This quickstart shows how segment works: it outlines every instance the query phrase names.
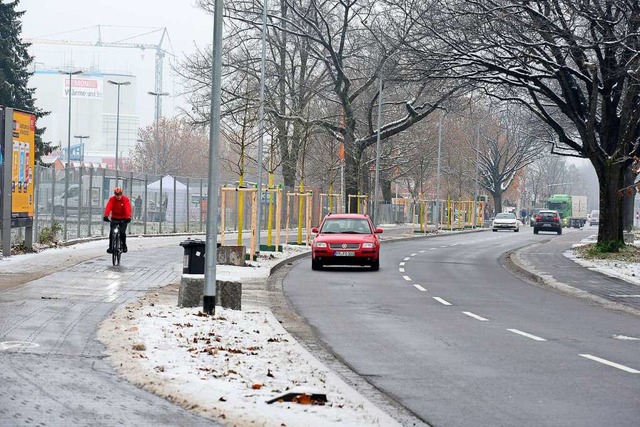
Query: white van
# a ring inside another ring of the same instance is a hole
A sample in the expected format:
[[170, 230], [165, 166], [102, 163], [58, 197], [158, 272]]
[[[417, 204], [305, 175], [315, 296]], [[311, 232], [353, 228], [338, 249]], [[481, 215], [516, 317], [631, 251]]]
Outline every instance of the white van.
[[589, 222], [591, 226], [598, 225], [599, 225], [599, 210], [592, 210], [590, 216]]

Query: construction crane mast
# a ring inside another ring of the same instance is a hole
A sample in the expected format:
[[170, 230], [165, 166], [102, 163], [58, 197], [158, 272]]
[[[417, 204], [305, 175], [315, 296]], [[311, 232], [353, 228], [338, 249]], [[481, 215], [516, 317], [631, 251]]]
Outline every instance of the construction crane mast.
[[[162, 47], [163, 43], [168, 36], [167, 27], [127, 27], [130, 28], [144, 28], [148, 31], [117, 41], [104, 41], [102, 35], [102, 28], [113, 28], [113, 26], [97, 25], [67, 32], [66, 33], [88, 30], [97, 30], [97, 41], [68, 40], [44, 37], [38, 38], [25, 39], [25, 42], [33, 44], [46, 44], [76, 46], [93, 47], [134, 48], [143, 50], [150, 49], [155, 50], [155, 93], [162, 93], [163, 83], [163, 68], [164, 58], [166, 54], [173, 56], [171, 52], [166, 50]], [[148, 36], [155, 33], [160, 33], [160, 38], [157, 44], [143, 43], [131, 41], [141, 37]], [[156, 124], [162, 112], [162, 103], [161, 96], [155, 96], [155, 118]], [[48, 37], [59, 35], [59, 33]]]

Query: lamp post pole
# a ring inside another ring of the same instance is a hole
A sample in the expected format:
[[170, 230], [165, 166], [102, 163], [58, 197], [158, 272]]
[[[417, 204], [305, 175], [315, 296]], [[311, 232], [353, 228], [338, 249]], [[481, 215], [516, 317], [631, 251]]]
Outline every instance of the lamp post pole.
[[108, 83], [112, 84], [117, 86], [117, 102], [116, 125], [116, 134], [115, 157], [116, 184], [117, 186], [118, 184], [119, 157], [119, 126], [120, 104], [120, 92], [121, 86], [126, 85], [130, 85], [131, 83], [130, 81], [118, 82], [112, 80], [108, 80]]
[[159, 153], [159, 118], [161, 114], [160, 107], [160, 97], [170, 95], [167, 92], [159, 93], [148, 91], [148, 94], [156, 97], [156, 104], [155, 102], [156, 107], [155, 116], [155, 132], [156, 158], [154, 162], [154, 173], [156, 174], [158, 173]]
[[437, 165], [436, 200], [436, 211], [434, 217], [435, 227], [436, 231], [439, 231], [440, 219], [440, 191], [441, 169], [441, 156], [442, 134], [442, 123], [444, 115], [444, 111], [442, 111], [439, 118], [438, 127], [438, 154]]
[[72, 76], [83, 73], [80, 69], [75, 71], [59, 71], [60, 74], [68, 75], [69, 79], [68, 88], [68, 130], [67, 153], [67, 163], [65, 169], [65, 193], [64, 208], [63, 231], [64, 240], [67, 240], [67, 227], [68, 205], [68, 197], [65, 196], [69, 188], [69, 178], [70, 156], [71, 128], [71, 110], [72, 88]]
[[378, 204], [379, 182], [379, 167], [380, 151], [381, 129], [381, 125], [383, 86], [383, 81], [380, 76], [379, 83], [378, 114], [377, 119], [378, 127], [376, 143], [375, 177], [374, 188], [374, 204], [373, 221], [375, 226], [378, 227]]

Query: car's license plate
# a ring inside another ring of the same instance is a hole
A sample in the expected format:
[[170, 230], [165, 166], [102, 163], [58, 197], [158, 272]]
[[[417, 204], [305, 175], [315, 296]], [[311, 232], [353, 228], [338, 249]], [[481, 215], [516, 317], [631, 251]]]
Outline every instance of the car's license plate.
[[355, 252], [351, 251], [337, 251], [333, 254], [336, 256], [348, 256], [346, 257], [352, 256], [350, 257], [355, 256]]
[[543, 227], [550, 227], [553, 225], [549, 224], [543, 224]]

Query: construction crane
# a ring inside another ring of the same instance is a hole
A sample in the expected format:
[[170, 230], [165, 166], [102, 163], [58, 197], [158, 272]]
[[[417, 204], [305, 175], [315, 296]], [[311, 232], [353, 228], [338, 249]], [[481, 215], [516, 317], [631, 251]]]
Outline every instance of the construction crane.
[[[53, 34], [42, 38], [37, 38], [25, 39], [25, 42], [33, 44], [47, 44], [90, 47], [136, 48], [142, 50], [151, 49], [155, 50], [155, 93], [161, 94], [163, 85], [163, 64], [165, 55], [175, 56], [161, 46], [166, 38], [169, 38], [166, 27], [125, 27], [128, 28], [145, 28], [147, 31], [143, 33], [134, 35], [118, 41], [104, 41], [102, 35], [102, 28], [124, 28], [114, 26], [96, 25], [62, 33]], [[97, 41], [68, 40], [47, 37], [49, 37], [81, 31], [97, 29]], [[160, 33], [160, 41], [156, 44], [143, 43], [131, 41], [135, 39], [155, 33]], [[155, 119], [157, 123], [162, 111], [162, 103], [161, 96], [155, 96]]]

